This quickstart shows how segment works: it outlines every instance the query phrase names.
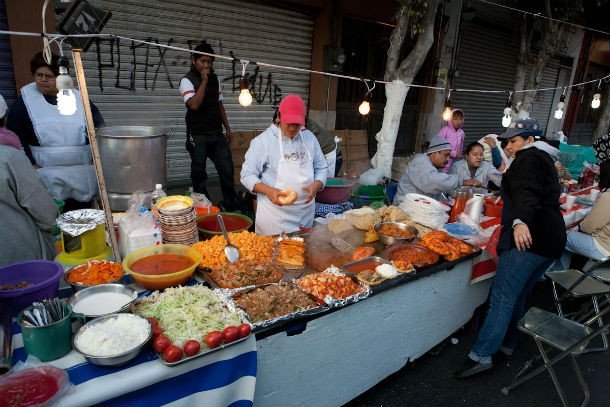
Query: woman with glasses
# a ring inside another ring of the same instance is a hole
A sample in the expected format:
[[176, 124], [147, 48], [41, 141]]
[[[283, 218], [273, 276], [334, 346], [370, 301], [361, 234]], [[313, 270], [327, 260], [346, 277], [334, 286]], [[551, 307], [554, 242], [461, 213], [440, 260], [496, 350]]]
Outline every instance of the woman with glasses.
[[299, 230], [300, 226], [309, 227], [313, 225], [315, 210], [314, 196], [326, 183], [328, 167], [320, 146], [313, 133], [305, 129], [306, 108], [303, 99], [297, 95], [288, 95], [280, 103], [276, 121], [267, 129], [251, 141], [241, 172], [241, 183], [251, 192], [257, 195], [256, 221], [255, 225], [256, 233], [264, 235], [274, 235], [284, 232], [293, 232]]
[[[39, 51], [30, 62], [30, 68], [34, 81], [21, 89], [21, 95], [13, 104], [9, 112], [6, 127], [18, 135], [26, 155], [37, 170], [44, 184], [54, 198], [66, 201], [65, 210], [71, 210], [90, 206], [90, 202], [97, 194], [97, 183], [86, 132], [86, 123], [80, 93], [75, 89], [77, 111], [72, 115], [61, 115], [57, 108], [57, 95], [56, 78], [59, 74], [58, 55], [52, 54], [50, 65], [44, 60], [43, 53]], [[104, 121], [97, 107], [91, 103], [95, 128], [104, 126]]]

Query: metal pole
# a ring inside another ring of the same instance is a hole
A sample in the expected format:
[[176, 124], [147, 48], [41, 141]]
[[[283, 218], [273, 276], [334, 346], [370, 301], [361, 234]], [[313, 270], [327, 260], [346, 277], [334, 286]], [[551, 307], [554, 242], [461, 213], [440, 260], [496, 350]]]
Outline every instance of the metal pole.
[[92, 151], [93, 161], [97, 177], [100, 197], [105, 216], [105, 224], [110, 236], [110, 241], [115, 261], [121, 262], [121, 258], [112, 220], [112, 215], [108, 199], [103, 171], [97, 141], [89, 99], [81, 57], [81, 50], [74, 50], [73, 48], [72, 53], [78, 85], [82, 98], [87, 125], [87, 130], [90, 146]]

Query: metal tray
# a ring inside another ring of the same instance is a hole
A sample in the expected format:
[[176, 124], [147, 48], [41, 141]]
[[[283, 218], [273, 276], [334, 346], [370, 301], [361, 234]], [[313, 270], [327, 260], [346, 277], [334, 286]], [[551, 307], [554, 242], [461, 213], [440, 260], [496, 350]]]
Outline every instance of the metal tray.
[[[364, 289], [360, 292], [342, 299], [338, 299], [334, 298], [329, 295], [324, 298], [319, 298], [319, 300], [323, 300], [329, 307], [333, 308], [342, 307], [349, 304], [357, 302], [366, 298], [370, 295], [371, 289], [369, 285], [365, 284], [357, 279], [355, 273], [345, 273], [337, 267], [328, 267], [323, 273], [334, 275], [345, 276], [351, 279], [358, 285]], [[300, 287], [295, 281], [292, 282], [304, 291], [307, 292], [315, 298], [317, 297], [305, 289]], [[311, 273], [314, 274], [321, 274], [319, 273]]]
[[357, 274], [359, 271], [352, 271], [348, 268], [361, 265], [366, 263], [375, 262], [379, 264], [377, 265], [384, 264], [391, 264], [391, 262], [387, 260], [377, 256], [366, 257], [366, 258], [355, 261], [349, 262], [342, 265], [341, 268], [344, 272], [351, 274]]
[[[316, 314], [327, 311], [329, 309], [325, 303], [297, 285], [291, 283], [281, 282], [279, 283], [272, 283], [266, 284], [256, 287], [249, 287], [232, 291], [229, 295], [230, 300], [232, 301], [235, 308], [241, 310], [248, 319], [249, 319], [252, 326], [253, 332], [268, 327], [277, 323], [296, 319], [307, 316]], [[314, 307], [301, 311], [297, 311], [266, 320], [255, 322], [251, 320], [249, 315], [245, 309], [239, 307], [235, 301], [237, 297], [250, 292], [256, 289], [279, 284], [289, 285], [299, 290], [304, 293], [319, 306]]]
[[407, 243], [397, 244], [389, 247], [385, 252], [385, 256], [389, 259], [394, 252], [407, 248], [425, 253], [430, 253], [434, 254], [436, 261], [429, 263], [415, 263], [411, 262], [414, 267], [422, 267], [427, 266], [438, 263], [440, 256], [436, 253], [427, 248], [417, 244]]
[[[162, 354], [157, 353], [160, 361], [164, 364], [168, 366], [174, 366], [179, 365], [186, 362], [203, 356], [234, 345], [238, 343], [242, 342], [248, 339], [252, 335], [252, 331], [247, 337], [241, 338], [237, 340], [227, 344], [223, 344], [216, 348], [207, 350], [208, 351], [202, 351], [196, 355], [191, 356], [183, 358], [176, 362], [167, 362], [163, 359]], [[202, 347], [205, 347], [205, 344], [202, 343]]]
[[[213, 288], [221, 289], [226, 290], [233, 290], [238, 289], [244, 287], [229, 288], [223, 287], [214, 279], [210, 273], [212, 269], [206, 268], [201, 268], [197, 267], [197, 273]], [[256, 286], [265, 284], [274, 283], [272, 282], [264, 282], [266, 283], [255, 284]], [[278, 282], [284, 278], [284, 272], [282, 272], [282, 278], [279, 279]]]

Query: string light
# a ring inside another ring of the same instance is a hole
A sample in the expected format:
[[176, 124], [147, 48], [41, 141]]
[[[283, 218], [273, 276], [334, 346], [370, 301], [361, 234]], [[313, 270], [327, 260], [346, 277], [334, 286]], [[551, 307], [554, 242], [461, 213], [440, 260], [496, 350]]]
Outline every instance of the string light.
[[591, 107], [594, 109], [596, 109], [600, 107], [601, 103], [601, 95], [600, 91], [601, 87], [601, 80], [599, 80], [598, 84], [597, 91], [593, 96], [592, 102], [591, 103]]
[[77, 108], [76, 101], [76, 97], [74, 93], [74, 84], [72, 79], [68, 73], [68, 59], [62, 56], [60, 58], [58, 63], [59, 67], [59, 74], [56, 79], [56, 86], [58, 90], [57, 97], [57, 107], [61, 115], [72, 115], [76, 113]]
[[250, 92], [248, 81], [246, 77], [246, 66], [248, 65], [249, 61], [242, 60], [242, 75], [240, 81], [240, 92], [238, 100], [241, 105], [245, 107], [249, 106], [252, 102], [252, 96]]
[[560, 100], [557, 106], [557, 110], [554, 113], [554, 118], [560, 120], [563, 118], [563, 110], [565, 106], [565, 98], [566, 88], [564, 88], [563, 92], [560, 98]]
[[358, 110], [361, 115], [365, 116], [369, 114], [370, 110], [370, 104], [371, 94], [376, 85], [374, 80], [373, 82], [372, 80], [372, 87], [368, 84], [367, 80], [361, 80], [363, 81], [367, 88], [367, 90], [363, 98], [363, 100], [359, 106]]
[[509, 92], [509, 93], [503, 113], [502, 122], [502, 126], [506, 128], [508, 128], [510, 125], [512, 121], [512, 100], [511, 102], [513, 92]]
[[442, 115], [443, 122], [444, 121], [448, 121], [452, 118], [451, 97], [451, 89], [449, 89], [448, 95], [444, 103], [444, 109]]

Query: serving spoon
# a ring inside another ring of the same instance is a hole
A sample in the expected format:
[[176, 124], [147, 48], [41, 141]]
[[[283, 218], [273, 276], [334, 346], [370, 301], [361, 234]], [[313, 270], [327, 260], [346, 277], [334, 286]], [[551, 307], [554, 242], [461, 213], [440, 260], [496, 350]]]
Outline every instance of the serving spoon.
[[218, 221], [225, 238], [227, 244], [224, 249], [225, 256], [230, 263], [236, 262], [239, 258], [239, 249], [235, 246], [231, 244], [229, 238], [224, 222], [222, 215], [217, 215]]

